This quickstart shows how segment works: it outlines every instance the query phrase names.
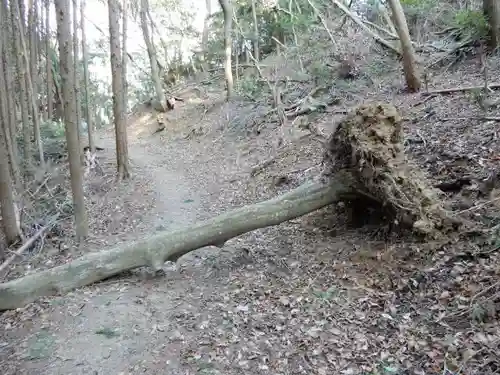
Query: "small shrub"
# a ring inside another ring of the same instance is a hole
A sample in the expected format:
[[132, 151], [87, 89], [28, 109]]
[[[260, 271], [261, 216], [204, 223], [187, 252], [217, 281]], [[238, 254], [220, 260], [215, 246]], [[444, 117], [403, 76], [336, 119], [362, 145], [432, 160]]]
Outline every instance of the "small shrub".
[[55, 161], [59, 160], [66, 151], [65, 127], [63, 121], [45, 121], [40, 124], [40, 132], [44, 148], [45, 158], [47, 159], [51, 159]]
[[476, 40], [483, 39], [487, 36], [489, 29], [489, 25], [486, 19], [481, 11], [475, 10], [459, 10], [456, 14], [453, 20], [453, 25], [459, 30], [458, 33], [460, 39], [471, 39]]
[[333, 70], [323, 62], [318, 60], [314, 60], [307, 68], [308, 73], [318, 82], [328, 82], [332, 80], [335, 76]]
[[438, 4], [435, 0], [401, 0], [401, 4], [405, 13], [406, 18], [409, 25], [418, 25], [428, 20], [429, 16], [429, 12], [433, 10]]
[[255, 78], [249, 77], [244, 77], [238, 81], [236, 89], [239, 94], [253, 101], [257, 100], [262, 96], [264, 88], [263, 86], [264, 82], [258, 82]]

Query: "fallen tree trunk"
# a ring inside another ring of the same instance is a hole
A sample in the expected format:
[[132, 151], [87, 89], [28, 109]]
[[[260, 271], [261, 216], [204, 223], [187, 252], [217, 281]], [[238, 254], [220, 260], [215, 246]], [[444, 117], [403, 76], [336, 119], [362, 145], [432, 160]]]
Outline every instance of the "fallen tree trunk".
[[366, 200], [376, 201], [396, 226], [408, 228], [424, 239], [446, 239], [450, 232], [455, 233], [462, 223], [454, 217], [450, 217], [441, 204], [442, 193], [430, 185], [422, 172], [405, 157], [403, 150], [402, 118], [391, 104], [373, 104], [361, 106], [349, 113], [337, 127], [325, 143], [322, 173], [317, 180], [305, 184], [281, 196], [267, 201], [237, 209], [201, 223], [192, 225], [187, 228], [167, 233], [156, 234], [148, 239], [106, 251], [86, 255], [67, 264], [0, 284], [0, 311], [20, 307], [41, 297], [61, 293], [99, 281], [128, 270], [142, 266], [149, 266], [156, 270], [161, 269], [165, 261], [174, 261], [183, 255], [199, 248], [211, 245], [221, 247], [227, 240], [253, 230], [270, 226], [307, 214], [339, 200], [347, 200], [352, 210], [361, 202], [359, 214], [366, 215]]
[[302, 216], [337, 201], [351, 192], [352, 188], [349, 183], [349, 176], [345, 175], [346, 179], [340, 178], [327, 182], [309, 182], [277, 198], [236, 209], [216, 217], [180, 230], [157, 234], [144, 240], [110, 250], [88, 254], [69, 263], [0, 284], [0, 311], [21, 307], [41, 297], [64, 293], [76, 288], [88, 285], [140, 266], [150, 266], [155, 270], [160, 270], [166, 261], [175, 261], [183, 255], [197, 249], [211, 245], [220, 247], [229, 239], [253, 230], [279, 224], [285, 221]]

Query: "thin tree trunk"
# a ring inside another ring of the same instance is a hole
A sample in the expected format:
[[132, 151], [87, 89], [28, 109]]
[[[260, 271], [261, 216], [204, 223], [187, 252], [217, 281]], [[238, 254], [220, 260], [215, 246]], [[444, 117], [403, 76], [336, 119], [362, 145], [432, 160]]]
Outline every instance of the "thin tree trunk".
[[113, 110], [115, 129], [118, 179], [127, 179], [130, 177], [129, 170], [127, 132], [123, 107], [124, 102], [123, 97], [122, 55], [119, 34], [119, 4], [118, 0], [108, 0], [109, 16], [110, 45], [111, 57], [112, 82], [113, 98]]
[[[79, 63], [79, 53], [78, 30], [78, 5], [77, 0], [72, 0], [73, 28], [73, 37], [74, 59], [73, 61], [74, 65], [73, 69], [74, 79], [75, 103], [76, 107], [76, 119], [78, 140], [81, 148], [81, 134], [82, 122], [80, 92], [80, 86]], [[83, 153], [80, 153], [81, 162], [83, 165], [84, 159]]]
[[12, 128], [15, 128], [15, 123], [12, 124], [13, 119], [8, 98], [11, 97], [11, 90], [9, 93], [7, 86], [7, 74], [6, 55], [9, 53], [7, 39], [2, 36], [8, 35], [8, 11], [5, 3], [0, 4], [0, 89], [0, 119], [2, 123], [5, 149], [7, 153], [7, 158], [1, 159], [0, 163], [6, 163], [10, 168], [10, 173], [15, 184], [19, 189], [20, 185], [20, 178], [17, 155], [17, 145], [13, 143], [14, 136], [11, 134]]
[[14, 182], [19, 190], [21, 187], [21, 182], [19, 166], [19, 151], [16, 137], [17, 133], [17, 121], [15, 101], [13, 93], [15, 92], [14, 85], [15, 87], [14, 71], [15, 65], [13, 55], [13, 45], [9, 42], [13, 34], [12, 29], [12, 25], [10, 21], [8, 5], [8, 0], [1, 0], [0, 6], [2, 15], [0, 19], [1, 23], [0, 36], [0, 41], [3, 45], [3, 52], [1, 55], [0, 62], [2, 65], [5, 76], [5, 88], [10, 95], [6, 95], [8, 120], [9, 129], [8, 134], [10, 137], [8, 141], [12, 147], [12, 157], [13, 165], [11, 166], [13, 174]]
[[[21, 176], [19, 166], [19, 151], [16, 136], [17, 128], [16, 123], [17, 123], [15, 103], [12, 95], [8, 95], [6, 94], [7, 122], [8, 127], [6, 133], [6, 141], [9, 152], [11, 155], [11, 163], [12, 161], [11, 169], [14, 182], [19, 191], [21, 190]], [[8, 93], [12, 93], [14, 85], [12, 78], [12, 74], [9, 74], [9, 66], [7, 63], [7, 53], [4, 49], [4, 53], [1, 61], [3, 73], [5, 76], [5, 87]], [[6, 42], [3, 47], [7, 48]]]
[[140, 13], [141, 28], [146, 45], [150, 62], [151, 72], [153, 82], [155, 89], [155, 93], [156, 99], [159, 103], [164, 110], [165, 104], [163, 91], [159, 77], [159, 73], [157, 60], [155, 47], [152, 42], [147, 21], [147, 16], [149, 5], [147, 0], [141, 0]]
[[50, 0], [46, 0], [45, 17], [46, 44], [45, 45], [46, 68], [47, 88], [47, 117], [51, 122], [53, 119], [53, 102], [54, 98], [53, 89], [52, 64], [52, 60], [50, 40]]
[[208, 57], [209, 49], [208, 51], [209, 29], [209, 18], [211, 15], [211, 0], [206, 0], [206, 13], [205, 15], [202, 36], [202, 46], [203, 50], [202, 59], [202, 63], [201, 63], [203, 71], [206, 72], [208, 71]]
[[234, 87], [231, 64], [232, 50], [232, 39], [231, 35], [232, 27], [232, 20], [233, 14], [231, 5], [230, 0], [219, 0], [224, 16], [224, 37], [225, 59], [225, 73], [227, 96], [227, 100], [231, 99], [233, 95]]
[[[25, 77], [27, 90], [27, 94], [29, 103], [28, 107], [31, 108], [31, 114], [34, 131], [34, 135], [35, 141], [39, 155], [40, 165], [41, 163], [42, 169], [45, 165], [43, 147], [40, 131], [40, 119], [39, 117], [36, 96], [33, 86], [32, 76], [30, 74], [26, 74]], [[21, 38], [21, 46], [22, 56], [24, 56], [24, 65], [29, 68], [30, 62], [28, 58], [28, 50], [24, 38]], [[22, 16], [18, 12], [18, 20], [20, 21]], [[19, 27], [20, 29], [22, 26], [20, 22]], [[35, 53], [34, 48], [31, 52]], [[36, 68], [32, 68], [32, 70]], [[36, 58], [35, 63], [36, 65]]]
[[16, 61], [17, 77], [19, 93], [19, 100], [20, 104], [23, 135], [24, 166], [23, 171], [26, 175], [28, 174], [31, 157], [31, 144], [30, 140], [31, 136], [30, 127], [29, 109], [28, 102], [26, 76], [26, 68], [23, 62], [21, 42], [24, 32], [22, 18], [20, 19], [19, 15], [22, 15], [20, 7], [24, 4], [22, 1], [20, 5], [16, 0], [10, 0], [10, 12], [13, 34], [14, 54], [16, 57]]
[[[12, 182], [8, 163], [2, 162], [0, 165], [0, 210], [2, 218], [2, 224], [4, 233], [7, 243], [9, 246], [19, 241], [21, 237], [18, 224], [13, 191], [12, 186]], [[5, 135], [2, 127], [0, 127], [0, 157], [2, 161], [6, 161], [8, 157], [5, 140]], [[2, 247], [0, 250], [0, 259], [2, 259], [4, 255]]]
[[[12, 140], [16, 138], [11, 133], [12, 125], [11, 123], [13, 119], [11, 115], [7, 99], [9, 95], [7, 89], [6, 80], [6, 74], [4, 64], [0, 61], [0, 101], [1, 109], [0, 107], [4, 139], [4, 143], [8, 156], [8, 158], [0, 160], [8, 160], [8, 164], [10, 167], [10, 172], [15, 186], [20, 189], [21, 184], [20, 174], [18, 164], [17, 146]], [[0, 42], [4, 47], [3, 54], [5, 54], [5, 45], [1, 39]]]
[[123, 85], [123, 89], [124, 109], [125, 113], [128, 113], [128, 90], [127, 67], [127, 57], [128, 59], [127, 50], [127, 45], [128, 23], [128, 0], [123, 0], [122, 7], [122, 38], [122, 63]]
[[80, 160], [80, 145], [78, 140], [76, 118], [76, 109], [74, 83], [73, 60], [72, 51], [74, 47], [71, 36], [70, 5], [68, 0], [55, 0], [55, 5], [57, 17], [57, 34], [59, 45], [60, 71], [62, 83], [62, 95], [64, 102], [64, 115], [66, 135], [69, 157], [69, 162], [75, 217], [76, 235], [78, 242], [88, 235], [88, 225], [84, 199], [82, 170]]
[[405, 77], [408, 91], [413, 92], [419, 91], [421, 87], [421, 82], [417, 70], [415, 52], [410, 37], [409, 31], [403, 9], [399, 0], [388, 0], [393, 15], [395, 27], [396, 27], [401, 44], [402, 53], [403, 67]]
[[490, 28], [489, 37], [488, 43], [492, 49], [500, 47], [500, 2], [497, 0], [483, 0], [483, 10], [486, 17], [489, 23]]
[[81, 8], [81, 23], [82, 45], [82, 53], [84, 73], [84, 83], [85, 105], [85, 116], [87, 124], [88, 134], [88, 143], [91, 153], [95, 152], [94, 133], [93, 135], [94, 129], [93, 120], [91, 114], [91, 107], [89, 91], [89, 82], [88, 59], [88, 54], [86, 40], [86, 35], [84, 18], [85, 10], [86, 0], [81, 0], [80, 6]]
[[257, 17], [255, 0], [251, 0], [252, 15], [254, 26], [253, 44], [254, 50], [254, 58], [258, 61], [260, 60], [259, 55], [260, 57], [259, 44], [259, 33], [258, 22]]
[[35, 80], [37, 75], [37, 71], [36, 66], [37, 66], [36, 45], [36, 39], [38, 31], [35, 10], [36, 7], [33, 0], [28, 0], [28, 23], [30, 26], [28, 30], [29, 65], [30, 79], [31, 80], [33, 88], [35, 88]]
[[[8, 245], [15, 243], [20, 239], [20, 229], [18, 225], [12, 186], [11, 173], [9, 166], [9, 154], [7, 145], [8, 141], [6, 132], [8, 128], [7, 123], [8, 116], [6, 112], [7, 109], [6, 100], [5, 83], [4, 81], [5, 75], [2, 68], [0, 74], [0, 121], [2, 125], [0, 129], [0, 209], [4, 234]], [[5, 30], [5, 21], [7, 14], [3, 14], [5, 9], [1, 6], [0, 11], [0, 21], [2, 24], [2, 31]], [[0, 38], [0, 55], [4, 55], [6, 51], [2, 38]], [[0, 246], [0, 258], [2, 261], [5, 255], [3, 248]]]

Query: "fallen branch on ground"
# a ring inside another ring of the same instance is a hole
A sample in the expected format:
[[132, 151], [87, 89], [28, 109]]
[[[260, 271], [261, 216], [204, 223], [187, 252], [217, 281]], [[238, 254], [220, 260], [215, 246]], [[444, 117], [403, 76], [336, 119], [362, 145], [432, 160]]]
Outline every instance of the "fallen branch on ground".
[[500, 121], [500, 117], [482, 116], [472, 116], [470, 117], [455, 117], [443, 118], [439, 118], [439, 120], [444, 122], [447, 121], [458, 121], [469, 120], [488, 121], [494, 121], [498, 122]]
[[345, 194], [352, 190], [347, 181], [338, 180], [332, 183], [311, 182], [279, 197], [263, 202], [237, 209], [208, 220], [177, 231], [159, 234], [126, 246], [89, 254], [63, 265], [26, 276], [0, 285], [0, 311], [20, 307], [41, 297], [64, 293], [79, 287], [89, 285], [128, 270], [143, 266], [149, 266], [156, 270], [160, 270], [166, 261], [175, 261], [183, 255], [200, 248], [212, 245], [219, 247], [229, 239], [256, 229], [274, 225], [303, 215], [337, 201]]
[[[457, 87], [441, 89], [431, 90], [427, 92], [424, 92], [420, 95], [425, 96], [440, 94], [447, 94], [451, 93], [460, 92], [470, 91], [484, 89], [484, 85], [480, 85], [482, 86], [471, 86]], [[487, 85], [489, 89], [500, 89], [500, 83], [495, 83]]]
[[53, 224], [53, 223], [43, 227], [39, 230], [30, 238], [17, 250], [3, 263], [0, 266], [0, 274], [14, 261], [16, 257], [20, 257], [19, 256], [33, 245], [37, 239], [41, 237], [45, 231], [49, 229]]

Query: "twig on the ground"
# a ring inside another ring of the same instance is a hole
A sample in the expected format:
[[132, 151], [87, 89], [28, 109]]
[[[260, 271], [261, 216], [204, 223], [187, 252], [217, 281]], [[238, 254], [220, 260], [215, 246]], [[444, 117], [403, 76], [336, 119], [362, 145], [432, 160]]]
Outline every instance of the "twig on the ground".
[[416, 133], [421, 139], [423, 143], [424, 147], [427, 147], [427, 142], [425, 138], [417, 128]]
[[500, 117], [490, 116], [472, 116], [470, 117], [455, 117], [439, 118], [440, 121], [455, 121], [470, 120], [489, 121], [493, 121], [500, 122]]
[[55, 219], [60, 215], [56, 215], [56, 216], [49, 225], [47, 225], [43, 227], [30, 238], [3, 263], [0, 266], [0, 273], [6, 269], [14, 260], [15, 258], [19, 256], [25, 251], [32, 246], [35, 241], [47, 230], [55, 223]]
[[484, 89], [484, 94], [487, 95], [489, 91], [488, 82], [488, 72], [485, 55], [485, 50], [484, 43], [481, 43], [480, 60], [482, 65], [481, 69], [483, 73]]
[[279, 155], [276, 155], [264, 161], [253, 167], [250, 173], [250, 176], [253, 177], [260, 173], [261, 171], [273, 163], [278, 159]]
[[426, 96], [423, 100], [421, 100], [416, 103], [412, 105], [412, 107], [416, 107], [423, 104], [432, 99], [438, 96], [435, 94], [434, 94]]
[[453, 216], [456, 216], [467, 212], [474, 211], [488, 205], [496, 202], [500, 200], [500, 196], [482, 203], [469, 208], [455, 213], [454, 212]]
[[[424, 92], [420, 95], [425, 96], [440, 94], [446, 94], [458, 92], [463, 92], [483, 89], [485, 85], [480, 85], [482, 86], [470, 86], [456, 87], [441, 89], [431, 90], [427, 92]], [[493, 83], [488, 85], [489, 90], [490, 89], [500, 89], [500, 83]]]
[[469, 304], [471, 307], [473, 304], [473, 302], [490, 291], [491, 290], [499, 286], [500, 286], [500, 281], [498, 281], [496, 282], [484, 289], [479, 292], [472, 297]]
[[[347, 21], [348, 17], [347, 15], [344, 15], [341, 23], [338, 27], [337, 29], [338, 31], [342, 29], [345, 25]], [[351, 9], [353, 2], [353, 0], [350, 0], [350, 1], [347, 7], [349, 8], [347, 9]]]

